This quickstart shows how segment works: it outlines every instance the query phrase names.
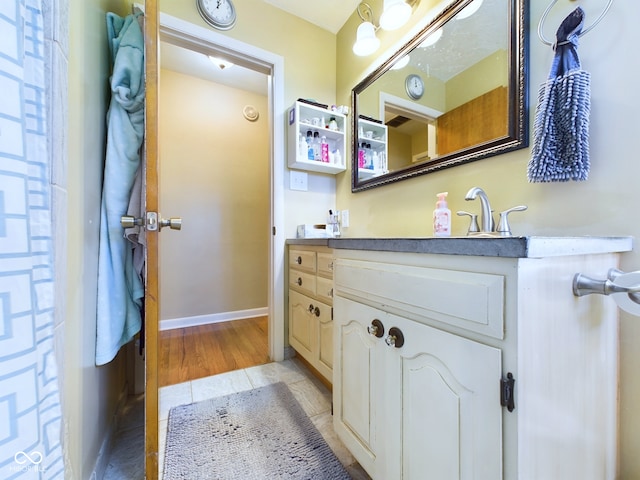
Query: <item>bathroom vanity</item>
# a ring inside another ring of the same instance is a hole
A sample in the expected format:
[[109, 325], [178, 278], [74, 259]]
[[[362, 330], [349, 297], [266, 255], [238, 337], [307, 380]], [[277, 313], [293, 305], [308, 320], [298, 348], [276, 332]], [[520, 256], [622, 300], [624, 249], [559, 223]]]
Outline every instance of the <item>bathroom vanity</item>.
[[[577, 272], [599, 277], [618, 265], [618, 253], [631, 250], [632, 238], [545, 238], [541, 237], [388, 239], [327, 239], [334, 255], [333, 376], [334, 427], [340, 438], [373, 479], [472, 479], [615, 479], [617, 467], [618, 313], [613, 300], [599, 295], [576, 298], [572, 291], [572, 279]], [[290, 310], [292, 339], [296, 338], [296, 307]], [[300, 302], [304, 306], [315, 296]]]

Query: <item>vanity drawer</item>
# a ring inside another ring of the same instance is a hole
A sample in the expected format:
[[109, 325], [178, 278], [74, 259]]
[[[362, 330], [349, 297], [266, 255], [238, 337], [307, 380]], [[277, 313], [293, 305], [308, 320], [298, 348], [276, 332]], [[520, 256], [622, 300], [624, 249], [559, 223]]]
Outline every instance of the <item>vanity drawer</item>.
[[504, 339], [504, 288], [505, 280], [502, 275], [490, 274], [393, 264], [385, 264], [355, 260], [337, 259], [335, 266], [335, 284], [336, 294], [345, 294], [385, 305], [392, 309], [404, 311], [419, 317], [427, 318], [499, 339]]
[[316, 277], [316, 288], [317, 296], [319, 297], [329, 304], [333, 303], [333, 280], [321, 277]]
[[316, 295], [316, 276], [312, 274], [307, 273], [293, 269], [290, 269], [289, 274], [289, 286], [301, 292], [307, 293], [311, 295]]
[[289, 264], [291, 268], [293, 268], [310, 272], [316, 272], [316, 251], [298, 250], [289, 250]]
[[334, 259], [332, 253], [325, 253], [317, 252], [317, 272], [326, 276], [333, 277], [334, 263]]

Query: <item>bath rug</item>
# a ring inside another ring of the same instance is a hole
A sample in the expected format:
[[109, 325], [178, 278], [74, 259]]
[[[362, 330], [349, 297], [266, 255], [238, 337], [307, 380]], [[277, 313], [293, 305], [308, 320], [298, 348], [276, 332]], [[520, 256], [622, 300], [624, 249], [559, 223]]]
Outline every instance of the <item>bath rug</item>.
[[351, 478], [332, 451], [286, 385], [280, 382], [268, 386], [173, 408], [169, 412], [163, 479], [168, 480], [184, 479], [196, 480], [278, 480], [347, 480]]

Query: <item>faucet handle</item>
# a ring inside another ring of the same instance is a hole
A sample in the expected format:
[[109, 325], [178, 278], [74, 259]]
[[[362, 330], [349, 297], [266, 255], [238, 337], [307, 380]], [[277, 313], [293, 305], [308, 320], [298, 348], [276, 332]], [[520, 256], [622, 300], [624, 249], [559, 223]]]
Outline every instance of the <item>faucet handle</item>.
[[516, 206], [506, 210], [500, 213], [500, 218], [496, 232], [503, 236], [512, 236], [510, 225], [508, 221], [508, 214], [515, 211], [522, 211], [527, 210], [528, 206], [521, 205], [520, 206]]
[[477, 214], [469, 213], [471, 212], [462, 211], [458, 211], [457, 214], [459, 216], [464, 216], [466, 215], [470, 217], [470, 226], [469, 224], [467, 235], [474, 233], [478, 233], [480, 231], [478, 222], [477, 218]]

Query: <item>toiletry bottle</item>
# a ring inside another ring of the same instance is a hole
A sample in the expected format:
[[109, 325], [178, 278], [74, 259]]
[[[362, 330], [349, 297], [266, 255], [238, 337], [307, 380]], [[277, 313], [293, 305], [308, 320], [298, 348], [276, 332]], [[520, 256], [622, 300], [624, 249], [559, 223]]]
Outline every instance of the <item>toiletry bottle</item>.
[[329, 145], [327, 142], [326, 136], [322, 135], [320, 143], [321, 149], [321, 161], [324, 163], [329, 163]]
[[329, 129], [333, 131], [337, 131], [338, 129], [337, 121], [336, 121], [335, 117], [331, 117], [329, 123]]
[[321, 160], [321, 149], [319, 133], [316, 130], [313, 135], [313, 144], [314, 160], [319, 161]]
[[308, 160], [315, 160], [314, 155], [313, 143], [313, 139], [312, 132], [309, 130], [307, 133], [306, 141], [307, 145], [307, 156]]
[[360, 168], [364, 168], [366, 163], [365, 156], [365, 143], [362, 143], [359, 148], [358, 151], [358, 167]]
[[437, 193], [438, 200], [433, 215], [433, 227], [435, 236], [443, 237], [451, 235], [451, 212], [448, 208], [446, 198], [449, 192]]
[[308, 144], [305, 136], [301, 133], [300, 132], [299, 139], [299, 143], [298, 152], [300, 159], [305, 160], [309, 159], [308, 158]]

